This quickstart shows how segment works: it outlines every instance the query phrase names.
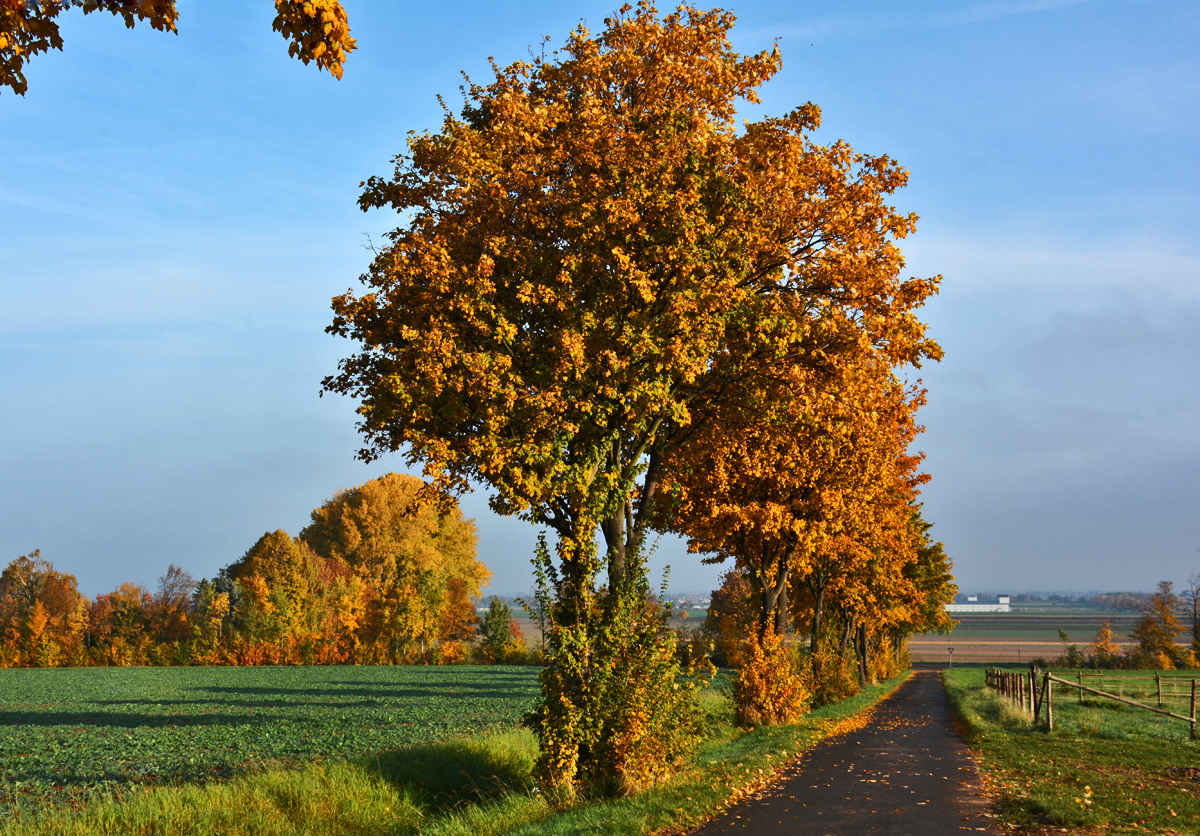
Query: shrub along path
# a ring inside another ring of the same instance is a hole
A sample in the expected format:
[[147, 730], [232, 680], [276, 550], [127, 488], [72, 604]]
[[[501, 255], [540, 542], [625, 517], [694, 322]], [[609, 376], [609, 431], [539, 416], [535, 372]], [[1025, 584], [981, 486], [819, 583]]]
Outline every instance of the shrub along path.
[[935, 671], [919, 671], [873, 710], [873, 718], [865, 727], [817, 745], [782, 771], [780, 777], [760, 795], [743, 801], [694, 832], [692, 836], [710, 836], [742, 832], [765, 836], [815, 836], [861, 834], [917, 834], [924, 836], [990, 829], [993, 822], [976, 763], [952, 722], [950, 705]]

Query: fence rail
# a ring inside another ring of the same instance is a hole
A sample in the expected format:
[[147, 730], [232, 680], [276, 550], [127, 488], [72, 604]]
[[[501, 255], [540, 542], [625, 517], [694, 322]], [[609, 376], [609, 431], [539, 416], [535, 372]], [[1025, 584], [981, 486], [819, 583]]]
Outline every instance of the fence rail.
[[[1156, 681], [1157, 689], [1158, 707], [1147, 705], [1121, 695], [1083, 685], [1082, 673], [1077, 675], [1077, 682], [1055, 676], [1049, 671], [1041, 671], [1031, 664], [1028, 672], [1014, 673], [991, 668], [985, 670], [986, 685], [998, 691], [1000, 695], [1018, 704], [1025, 713], [1031, 716], [1035, 724], [1039, 721], [1042, 705], [1046, 707], [1046, 731], [1053, 731], [1054, 713], [1054, 683], [1077, 689], [1081, 703], [1084, 692], [1189, 723], [1191, 740], [1197, 739], [1197, 678], [1190, 679], [1190, 716], [1175, 713], [1163, 708], [1162, 676], [1120, 677], [1125, 680]], [[1167, 680], [1184, 681], [1189, 680], [1171, 677]], [[1182, 695], [1169, 694], [1168, 699]]]

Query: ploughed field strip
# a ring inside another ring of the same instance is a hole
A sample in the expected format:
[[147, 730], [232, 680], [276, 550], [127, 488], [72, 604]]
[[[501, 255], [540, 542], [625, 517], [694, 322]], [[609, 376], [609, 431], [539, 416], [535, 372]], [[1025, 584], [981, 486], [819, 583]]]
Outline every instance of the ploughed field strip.
[[119, 793], [133, 786], [218, 780], [271, 765], [294, 765], [308, 761], [365, 756], [376, 752], [516, 725], [538, 694], [537, 669], [514, 667], [397, 667], [153, 668], [109, 668], [0, 671], [0, 816], [17, 804], [31, 810], [46, 804], [77, 804], [96, 794]]
[[780, 778], [760, 795], [743, 801], [694, 832], [693, 836], [743, 833], [770, 836], [855, 836], [859, 834], [910, 834], [924, 836], [989, 830], [993, 821], [975, 762], [952, 723], [950, 705], [935, 671], [919, 671], [873, 710], [873, 717], [865, 727], [819, 744], [783, 771]]
[[1070, 643], [1085, 651], [1103, 621], [1110, 621], [1118, 645], [1123, 650], [1136, 644], [1126, 636], [1142, 616], [1135, 613], [1021, 613], [953, 613], [958, 624], [949, 635], [925, 634], [909, 638], [909, 649], [913, 662], [948, 662], [947, 648], [954, 647], [954, 662], [1028, 662], [1035, 658], [1052, 659], [1063, 654], [1064, 648], [1058, 630], [1068, 633]]

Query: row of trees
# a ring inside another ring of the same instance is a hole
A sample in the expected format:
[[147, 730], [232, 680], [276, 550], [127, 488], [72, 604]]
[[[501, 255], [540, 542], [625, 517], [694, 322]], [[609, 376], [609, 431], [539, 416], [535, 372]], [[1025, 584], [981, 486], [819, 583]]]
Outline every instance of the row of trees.
[[819, 668], [822, 648], [858, 647], [860, 660], [891, 652], [906, 631], [944, 626], [940, 602], [953, 593], [945, 558], [921, 560], [926, 526], [915, 509], [920, 457], [908, 453], [924, 392], [903, 382], [897, 370], [942, 356], [915, 313], [938, 286], [939, 278], [902, 280], [898, 240], [913, 232], [916, 220], [887, 203], [908, 175], [894, 160], [812, 141], [821, 113], [812, 103], [738, 126], [737, 111], [780, 67], [779, 51], [739, 56], [728, 41], [733, 15], [684, 7], [664, 18], [645, 1], [606, 20], [600, 34], [577, 28], [562, 50], [500, 68], [489, 85], [467, 84], [461, 116], [448, 111], [438, 133], [413, 133], [391, 177], [368, 179], [359, 205], [394, 209], [403, 218], [362, 278], [367, 291], [337, 296], [330, 331], [361, 345], [324, 383], [325, 390], [357, 397], [365, 459], [400, 451], [447, 494], [486, 484], [498, 513], [519, 515], [556, 535], [536, 562], [549, 615], [541, 700], [528, 722], [540, 741], [537, 775], [545, 792], [624, 792], [667, 774], [698, 737], [701, 721], [660, 608], [648, 604], [645, 535], [653, 529], [681, 532], [695, 549], [735, 563], [754, 592], [755, 614], [746, 653], [760, 661], [743, 680], [746, 706], [800, 692], [784, 680], [796, 675], [778, 635], [794, 610], [807, 620]]
[[[1081, 595], [1051, 594], [1047, 597], [1032, 593], [1022, 593], [1011, 596], [1012, 603], [1037, 603], [1045, 601], [1052, 603], [1069, 603], [1088, 604], [1110, 610], [1122, 610], [1134, 612], [1142, 611], [1150, 599], [1152, 593], [1134, 592], [1115, 592], [1093, 595]], [[994, 601], [999, 596], [980, 593], [977, 597], [979, 602]], [[958, 603], [966, 603], [966, 596], [959, 594]]]
[[[918, 507], [912, 507], [908, 532], [910, 555], [879, 550], [877, 558], [855, 563], [841, 560], [810, 559], [810, 565], [800, 565], [782, 593], [787, 599], [774, 618], [779, 635], [793, 634], [804, 643], [793, 645], [794, 667], [803, 667], [801, 696], [814, 706], [835, 702], [855, 693], [861, 686], [894, 676], [907, 662], [905, 639], [913, 633], [950, 630], [951, 622], [942, 605], [954, 591], [950, 562], [941, 544], [928, 538], [929, 524], [921, 520]], [[755, 580], [753, 567], [742, 562], [724, 575], [721, 588], [714, 591], [704, 625], [689, 632], [689, 644], [694, 648], [697, 642], [711, 642], [715, 663], [737, 668], [744, 667], [751, 646], [745, 637], [755, 634], [764, 638], [763, 584]], [[779, 709], [785, 715], [801, 708]], [[895, 573], [883, 578], [881, 572]], [[830, 582], [821, 585], [822, 576]]]
[[[428, 502], [425, 483], [415, 477], [393, 473], [337, 494], [311, 513], [311, 523], [294, 539], [282, 530], [265, 533], [243, 556], [211, 579], [198, 582], [172, 564], [153, 593], [131, 582], [89, 601], [79, 591], [74, 576], [56, 571], [38, 552], [14, 560], [0, 576], [0, 666], [187, 664], [319, 664], [459, 661], [476, 635], [477, 618], [473, 601], [491, 574], [477, 558], [474, 522], [463, 517], [456, 504]], [[512, 658], [511, 613], [487, 623], [481, 652], [490, 659]]]

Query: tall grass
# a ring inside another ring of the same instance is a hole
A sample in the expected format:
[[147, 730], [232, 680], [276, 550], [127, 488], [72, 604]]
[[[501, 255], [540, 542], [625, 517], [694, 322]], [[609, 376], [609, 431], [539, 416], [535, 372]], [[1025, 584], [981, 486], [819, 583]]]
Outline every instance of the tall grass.
[[271, 769], [213, 785], [151, 788], [132, 792], [122, 798], [95, 802], [78, 811], [55, 809], [38, 816], [19, 810], [0, 830], [5, 836], [21, 834], [76, 836], [99, 834], [189, 835], [214, 834], [269, 836], [304, 833], [355, 836], [427, 832], [430, 820], [441, 819], [448, 832], [494, 833], [546, 815], [547, 807], [531, 790], [536, 743], [529, 732], [520, 731], [393, 751], [375, 759], [312, 764], [296, 769]]

